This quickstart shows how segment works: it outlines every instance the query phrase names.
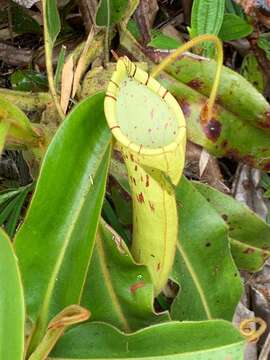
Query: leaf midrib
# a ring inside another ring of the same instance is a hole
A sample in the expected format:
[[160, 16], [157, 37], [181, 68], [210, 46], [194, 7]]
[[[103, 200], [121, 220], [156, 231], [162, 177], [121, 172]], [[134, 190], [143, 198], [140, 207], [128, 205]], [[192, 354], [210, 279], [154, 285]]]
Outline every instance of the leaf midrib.
[[193, 267], [187, 255], [178, 240], [177, 245], [177, 250], [179, 251], [180, 255], [184, 261], [197, 290], [199, 294], [204, 310], [208, 319], [213, 319], [207, 300], [204, 294], [204, 292], [199, 280]]
[[103, 244], [102, 239], [99, 233], [97, 233], [96, 242], [96, 247], [99, 257], [99, 261], [104, 280], [105, 287], [106, 287], [118, 317], [123, 325], [125, 331], [127, 332], [131, 332], [131, 331], [130, 327], [121, 307], [120, 302], [115, 291], [111, 278], [110, 274], [108, 270], [106, 256]]

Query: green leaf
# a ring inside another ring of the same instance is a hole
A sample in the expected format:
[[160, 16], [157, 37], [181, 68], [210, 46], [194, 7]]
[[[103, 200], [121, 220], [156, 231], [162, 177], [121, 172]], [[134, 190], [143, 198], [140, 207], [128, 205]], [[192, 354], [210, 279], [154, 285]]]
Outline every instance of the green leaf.
[[[193, 38], [199, 35], [206, 34], [213, 34], [217, 35], [219, 32], [222, 24], [224, 13], [225, 4], [225, 0], [194, 0], [193, 3], [191, 17], [191, 31], [190, 29], [191, 37]], [[203, 47], [205, 48], [204, 55], [212, 57], [213, 51], [213, 44], [205, 43]]]
[[[231, 320], [233, 314], [242, 292], [241, 281], [236, 267], [231, 257], [228, 235], [228, 228], [224, 221], [216, 211], [205, 199], [193, 185], [183, 177], [176, 189], [176, 197], [178, 205], [179, 227], [179, 238], [176, 251], [176, 257], [172, 273], [172, 277], [180, 286], [180, 291], [172, 307], [172, 317], [176, 320], [201, 320], [213, 318], [223, 318]], [[120, 167], [124, 165], [119, 162], [118, 166], [114, 165], [111, 169], [111, 173], [117, 181], [125, 186], [123, 170]], [[189, 304], [192, 297], [192, 306]]]
[[45, 17], [47, 25], [49, 39], [52, 47], [55, 42], [56, 39], [60, 32], [61, 28], [60, 18], [58, 13], [57, 4], [56, 0], [44, 0], [45, 2], [45, 10], [46, 12]]
[[187, 323], [171, 322], [150, 327], [129, 335], [125, 335], [114, 328], [108, 325], [101, 323], [90, 323], [81, 325], [68, 331], [59, 341], [52, 353], [50, 359], [104, 359], [138, 359], [143, 360], [162, 359], [167, 360], [171, 359], [192, 360], [207, 360], [228, 359], [241, 360], [243, 357], [244, 339], [233, 325], [227, 322], [220, 320], [215, 321], [193, 322]]
[[12, 1], [13, 2], [10, 2], [11, 6], [12, 24], [12, 28], [14, 32], [18, 34], [33, 33], [40, 34], [41, 32], [41, 28], [39, 24], [34, 18], [30, 16], [29, 11], [29, 10]]
[[13, 89], [15, 90], [22, 91], [30, 91], [34, 92], [41, 91], [47, 91], [48, 89], [48, 83], [46, 75], [43, 74], [39, 72], [31, 70], [15, 70], [10, 77], [11, 84]]
[[23, 141], [25, 145], [31, 144], [32, 146], [36, 145], [38, 146], [40, 140], [40, 136], [35, 132], [27, 116], [15, 105], [11, 102], [4, 98], [5, 97], [0, 96], [0, 118], [2, 123], [7, 123], [10, 125], [8, 130], [8, 134], [9, 142], [10, 143], [14, 142], [15, 144], [19, 143]]
[[256, 56], [252, 54], [249, 54], [244, 57], [241, 67], [241, 75], [247, 79], [260, 93], [263, 93], [264, 89], [264, 77], [263, 72], [257, 60]]
[[257, 44], [260, 48], [264, 50], [269, 61], [270, 59], [270, 38], [269, 33], [267, 34], [263, 34], [266, 36], [260, 35], [257, 43]]
[[185, 55], [179, 60], [165, 70], [174, 78], [163, 76], [159, 78], [161, 82], [177, 99], [184, 112], [188, 129], [188, 139], [204, 147], [210, 152], [216, 156], [225, 156], [243, 161], [253, 167], [257, 167], [265, 171], [270, 171], [270, 149], [269, 145], [270, 137], [270, 106], [263, 96], [246, 80], [235, 72], [225, 67], [222, 68], [221, 80], [218, 92], [218, 101], [215, 108], [215, 117], [205, 124], [200, 117], [203, 107], [207, 100], [212, 87], [216, 66], [216, 61], [190, 55]]
[[128, 5], [128, 0], [101, 0], [100, 3], [97, 13], [96, 18], [96, 24], [103, 27], [108, 25], [107, 24], [111, 26], [119, 22], [123, 16]]
[[172, 318], [176, 320], [200, 320], [216, 318], [231, 320], [242, 293], [242, 287], [240, 277], [231, 256], [226, 225], [219, 215], [189, 181], [182, 177], [180, 184], [176, 187], [176, 197], [178, 202], [179, 220], [179, 237], [176, 252], [176, 257], [173, 270], [173, 278], [179, 283], [181, 290], [173, 304], [172, 309]]
[[18, 189], [13, 189], [5, 190], [0, 192], [0, 205], [4, 204], [7, 201], [11, 199], [19, 194], [20, 194], [21, 190], [20, 188]]
[[19, 193], [19, 195], [13, 198], [4, 208], [1, 212], [0, 215], [0, 225], [3, 225], [5, 221], [6, 222], [8, 218], [11, 214], [16, 206], [18, 199], [18, 198], [20, 195]]
[[231, 13], [240, 16], [241, 18], [245, 18], [245, 15], [241, 7], [232, 0], [225, 0], [225, 10], [227, 13]]
[[94, 251], [85, 285], [81, 305], [91, 310], [91, 320], [107, 322], [126, 332], [130, 332], [149, 325], [163, 321], [169, 320], [168, 315], [164, 314], [159, 316], [153, 312], [153, 287], [150, 276], [146, 267], [135, 263], [126, 245], [119, 235], [103, 221], [101, 221], [98, 232]]
[[169, 36], [163, 34], [162, 32], [158, 31], [152, 31], [151, 34], [151, 41], [146, 45], [149, 46], [160, 49], [174, 49], [178, 48], [181, 44], [182, 43], [178, 40]]
[[141, 37], [141, 33], [139, 28], [138, 25], [135, 20], [131, 19], [128, 21], [127, 28], [128, 30], [138, 42]]
[[264, 263], [270, 256], [270, 226], [267, 224], [245, 205], [222, 193], [208, 186], [201, 183], [194, 183], [194, 185], [199, 192], [205, 197], [209, 203], [220, 215], [224, 220], [228, 224], [232, 255], [237, 265], [240, 269], [252, 272], [254, 271], [258, 271], [263, 267]]
[[102, 210], [102, 214], [104, 218], [104, 219], [108, 224], [112, 226], [112, 227], [117, 233], [117, 234], [121, 236], [126, 243], [130, 242], [129, 241], [129, 239], [125, 230], [119, 220], [114, 210], [109, 201], [105, 198], [104, 201]]
[[22, 360], [24, 352], [24, 329], [25, 313], [23, 292], [17, 260], [13, 250], [12, 244], [6, 234], [0, 229], [0, 287], [1, 291], [0, 310], [0, 321], [1, 325], [0, 330], [0, 358], [3, 359]]
[[219, 37], [224, 41], [228, 41], [240, 39], [247, 36], [251, 34], [253, 30], [253, 27], [240, 17], [234, 14], [225, 14], [224, 16], [222, 25], [219, 32]]
[[71, 112], [57, 132], [47, 151], [33, 198], [24, 222], [15, 239], [15, 246], [23, 277], [29, 316], [35, 324], [35, 328], [32, 338], [29, 352], [33, 351], [43, 336], [50, 319], [68, 305], [79, 303], [83, 286], [91, 257], [104, 195], [110, 151], [110, 134], [106, 124], [103, 109], [104, 94], [100, 93], [84, 100]]

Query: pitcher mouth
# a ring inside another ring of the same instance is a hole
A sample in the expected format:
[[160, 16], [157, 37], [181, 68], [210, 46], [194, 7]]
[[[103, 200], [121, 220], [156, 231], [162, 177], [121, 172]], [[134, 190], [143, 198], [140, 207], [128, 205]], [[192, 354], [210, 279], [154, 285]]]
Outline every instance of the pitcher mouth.
[[107, 92], [105, 96], [104, 108], [108, 124], [114, 136], [122, 146], [126, 147], [136, 153], [144, 155], [159, 155], [165, 152], [170, 152], [176, 149], [179, 144], [185, 139], [185, 134], [186, 130], [185, 119], [181, 109], [174, 97], [157, 81], [148, 74], [139, 68], [127, 58], [123, 57], [118, 60], [117, 65], [117, 69], [113, 74], [108, 86]]

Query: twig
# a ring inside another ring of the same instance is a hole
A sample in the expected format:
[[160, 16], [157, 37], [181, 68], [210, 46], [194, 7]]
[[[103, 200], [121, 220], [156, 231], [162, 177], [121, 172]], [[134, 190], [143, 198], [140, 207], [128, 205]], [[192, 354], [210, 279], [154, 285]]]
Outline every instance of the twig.
[[54, 80], [53, 68], [52, 59], [52, 46], [51, 46], [48, 34], [48, 26], [46, 16], [46, 0], [42, 1], [43, 10], [44, 32], [44, 36], [45, 56], [46, 66], [48, 79], [49, 87], [51, 94], [57, 110], [62, 121], [65, 117], [65, 116], [61, 107], [58, 96], [56, 90]]
[[0, 60], [4, 61], [6, 64], [13, 65], [17, 66], [28, 65], [31, 63], [33, 56], [33, 50], [29, 49], [21, 49], [11, 45], [6, 44], [2, 42], [0, 42]]
[[262, 349], [258, 360], [267, 360], [269, 359], [268, 355], [270, 354], [270, 331], [266, 339]]
[[111, 25], [110, 22], [111, 13], [110, 8], [110, 0], [107, 0], [107, 23], [105, 37], [105, 44], [104, 48], [105, 52], [105, 61], [107, 65], [109, 62], [109, 41], [110, 25]]

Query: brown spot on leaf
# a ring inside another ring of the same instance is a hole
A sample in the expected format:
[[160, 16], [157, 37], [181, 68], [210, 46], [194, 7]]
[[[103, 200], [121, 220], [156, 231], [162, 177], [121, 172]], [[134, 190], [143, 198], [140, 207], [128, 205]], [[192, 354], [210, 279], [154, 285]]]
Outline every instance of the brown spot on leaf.
[[255, 249], [253, 248], [248, 247], [248, 248], [243, 251], [243, 253], [247, 254], [251, 254], [255, 252]]
[[146, 175], [146, 187], [149, 187], [149, 175]]
[[222, 126], [220, 122], [214, 119], [211, 119], [203, 128], [204, 131], [208, 139], [209, 139], [213, 142], [216, 142], [218, 139], [220, 135], [222, 128]]
[[270, 170], [270, 162], [266, 163], [263, 165], [263, 170], [267, 172], [269, 172]]
[[224, 214], [222, 214], [222, 217], [224, 221], [227, 221], [228, 219], [228, 215]]
[[142, 192], [137, 195], [137, 199], [139, 203], [144, 203], [144, 197]]
[[190, 105], [188, 101], [182, 97], [177, 97], [177, 100], [185, 116], [185, 117], [189, 117], [191, 114]]
[[134, 158], [133, 154], [130, 154], [130, 158], [132, 162], [133, 161], [134, 163]]
[[160, 269], [161, 264], [159, 262], [157, 265], [157, 271], [161, 270]]
[[199, 79], [193, 79], [187, 83], [188, 86], [194, 89], [198, 90], [203, 86], [203, 82]]
[[226, 140], [224, 140], [222, 141], [220, 146], [223, 148], [226, 148], [228, 144], [228, 141]]
[[245, 155], [242, 157], [242, 161], [249, 165], [249, 166], [254, 167], [256, 166], [256, 162], [254, 158], [252, 157], [254, 156], [249, 155]]
[[134, 170], [137, 171], [138, 167], [139, 166], [135, 165]]
[[144, 281], [140, 281], [136, 283], [131, 286], [130, 285], [130, 290], [133, 295], [135, 294], [138, 289], [144, 287], [145, 285]]
[[149, 202], [149, 204], [151, 211], [155, 212], [153, 211], [155, 211], [154, 205], [151, 201], [147, 201]]
[[269, 109], [264, 113], [263, 118], [259, 123], [258, 121], [258, 126], [264, 129], [270, 129], [270, 109]]

